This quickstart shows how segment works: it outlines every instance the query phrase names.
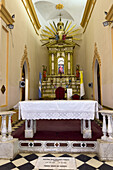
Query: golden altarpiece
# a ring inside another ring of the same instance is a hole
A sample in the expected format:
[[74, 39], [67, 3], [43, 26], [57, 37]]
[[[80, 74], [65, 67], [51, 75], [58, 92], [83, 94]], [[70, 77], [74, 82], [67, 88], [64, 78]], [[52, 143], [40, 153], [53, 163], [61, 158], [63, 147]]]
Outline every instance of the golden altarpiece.
[[[80, 82], [79, 77], [76, 77], [75, 73], [74, 75], [73, 64], [73, 54], [75, 45], [79, 45], [75, 43], [74, 40], [78, 40], [80, 39], [76, 38], [75, 37], [80, 34], [76, 32], [80, 30], [78, 29], [74, 29], [76, 25], [74, 25], [70, 28], [72, 22], [68, 23], [68, 20], [65, 24], [61, 21], [61, 17], [60, 20], [57, 24], [57, 26], [54, 21], [52, 25], [50, 22], [50, 28], [46, 26], [45, 25], [46, 29], [43, 29], [42, 32], [41, 37], [42, 37], [41, 41], [43, 42], [43, 47], [45, 44], [48, 50], [49, 58], [49, 67], [47, 75], [46, 74], [45, 70], [43, 69], [42, 89], [42, 98], [55, 98], [55, 92], [56, 88], [61, 86], [61, 87], [65, 88], [65, 92], [67, 88], [72, 88], [72, 94], [76, 94], [80, 95]], [[65, 96], [66, 98], [66, 93]]]

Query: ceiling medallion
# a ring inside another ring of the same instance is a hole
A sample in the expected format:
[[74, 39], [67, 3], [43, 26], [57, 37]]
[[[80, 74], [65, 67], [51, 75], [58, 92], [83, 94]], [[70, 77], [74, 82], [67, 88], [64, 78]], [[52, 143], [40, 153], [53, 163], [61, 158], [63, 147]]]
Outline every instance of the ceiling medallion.
[[64, 8], [64, 5], [62, 4], [57, 4], [56, 7], [56, 9], [60, 9], [59, 10]]

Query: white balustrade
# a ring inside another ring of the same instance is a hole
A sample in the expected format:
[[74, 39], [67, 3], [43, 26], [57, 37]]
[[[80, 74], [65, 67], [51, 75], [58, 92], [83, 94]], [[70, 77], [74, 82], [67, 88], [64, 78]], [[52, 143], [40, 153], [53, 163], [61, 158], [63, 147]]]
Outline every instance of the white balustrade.
[[[101, 113], [103, 117], [103, 125], [102, 129], [103, 135], [101, 138], [102, 140], [111, 141], [113, 142], [113, 136], [112, 138], [113, 134], [113, 117], [112, 119], [113, 115], [113, 110], [100, 110], [99, 113]], [[106, 121], [106, 117], [108, 120], [108, 126], [106, 122]]]
[[102, 126], [103, 136], [100, 138], [103, 140], [107, 140], [107, 136], [105, 135], [107, 135], [106, 122], [106, 115], [104, 114], [102, 114], [103, 118], [103, 128]]
[[9, 119], [8, 120], [8, 139], [11, 140], [13, 139], [13, 136], [11, 136], [12, 131], [11, 118], [12, 114], [8, 115]]
[[6, 136], [7, 132], [6, 125], [6, 115], [2, 115], [2, 121], [1, 128], [1, 132], [2, 136], [1, 141], [6, 141], [7, 140]]
[[[15, 113], [17, 112], [9, 111], [2, 111], [1, 113], [0, 111], [1, 118], [2, 116], [1, 129], [1, 141], [4, 142], [8, 140], [12, 140], [13, 138], [11, 135], [12, 129], [11, 120], [11, 116]], [[8, 115], [8, 129], [6, 126], [6, 118]], [[7, 136], [8, 133], [8, 138]]]

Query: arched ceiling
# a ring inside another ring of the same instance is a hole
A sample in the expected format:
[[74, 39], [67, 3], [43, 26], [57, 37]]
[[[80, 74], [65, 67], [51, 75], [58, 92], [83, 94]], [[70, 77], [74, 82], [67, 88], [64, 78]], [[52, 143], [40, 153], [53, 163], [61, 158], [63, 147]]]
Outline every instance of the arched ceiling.
[[[87, 0], [32, 0], [38, 17], [40, 23], [43, 28], [46, 25], [48, 25], [48, 23], [53, 21], [58, 22], [61, 13], [61, 17], [64, 22], [68, 20], [74, 21], [73, 22], [73, 24], [77, 24], [77, 26], [79, 26], [82, 19], [83, 14]], [[56, 5], [59, 4], [63, 4], [63, 9], [56, 9]]]

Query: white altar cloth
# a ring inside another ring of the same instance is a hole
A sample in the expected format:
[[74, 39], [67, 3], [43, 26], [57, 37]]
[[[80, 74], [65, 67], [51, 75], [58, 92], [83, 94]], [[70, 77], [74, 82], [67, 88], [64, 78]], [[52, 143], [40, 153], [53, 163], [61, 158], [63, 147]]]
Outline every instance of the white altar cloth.
[[34, 101], [23, 101], [19, 102], [19, 113], [20, 117], [24, 120], [29, 120], [50, 119], [48, 120], [53, 119], [80, 119], [89, 120], [93, 120], [98, 111], [98, 103], [97, 101], [89, 100], [55, 100], [51, 101], [47, 100], [38, 100]]

